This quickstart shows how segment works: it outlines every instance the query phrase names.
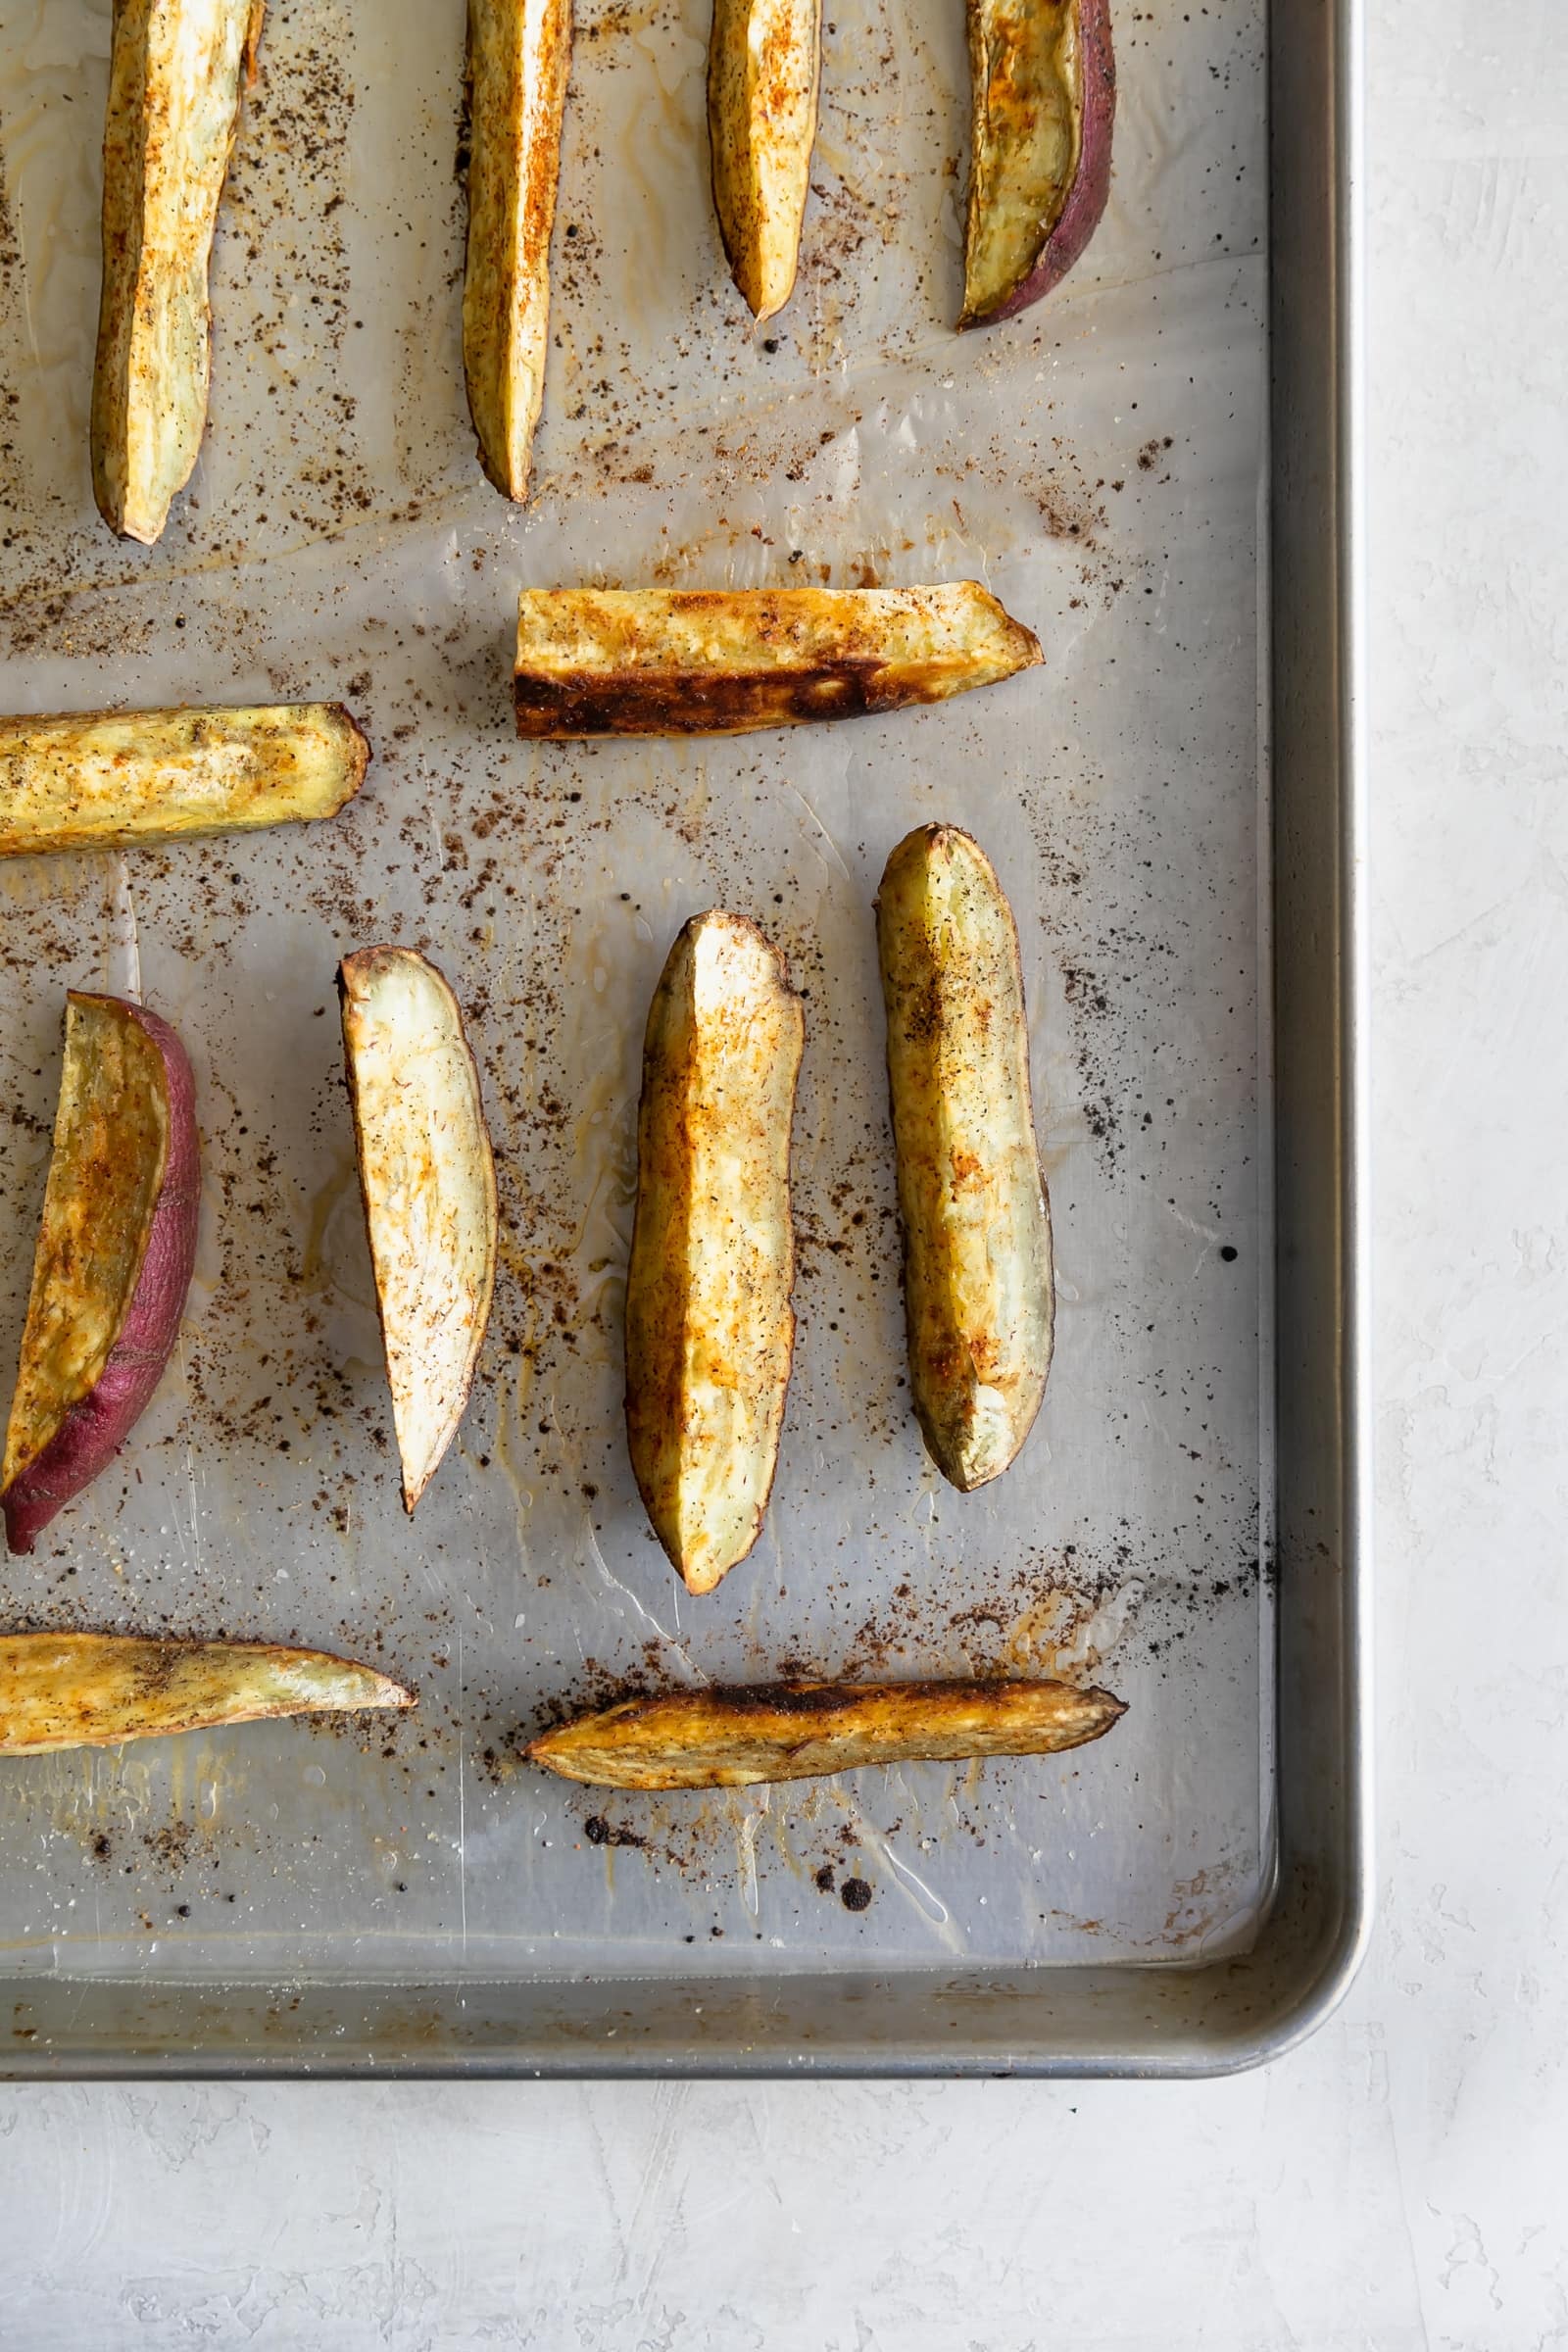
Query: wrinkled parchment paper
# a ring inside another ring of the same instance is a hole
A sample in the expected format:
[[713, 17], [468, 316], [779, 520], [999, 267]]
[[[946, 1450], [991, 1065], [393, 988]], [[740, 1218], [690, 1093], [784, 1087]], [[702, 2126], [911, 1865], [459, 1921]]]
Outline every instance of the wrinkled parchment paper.
[[[335, 825], [129, 856], [96, 854], [0, 866], [0, 1368], [9, 1382], [24, 1303], [70, 984], [136, 991], [179, 1026], [197, 1072], [206, 1165], [199, 1263], [177, 1359], [122, 1458], [5, 1578], [8, 1622], [229, 1632], [349, 1648], [419, 1686], [416, 1718], [345, 1730], [277, 1726], [7, 1766], [0, 1776], [0, 1915], [12, 1963], [116, 1975], [365, 1977], [1200, 1958], [1247, 1940], [1268, 1883], [1267, 1133], [1260, 1112], [1260, 518], [1265, 478], [1261, 10], [1117, 9], [1121, 102], [1109, 214], [1072, 280], [1018, 322], [956, 337], [967, 82], [958, 0], [827, 0], [822, 122], [796, 297], [759, 332], [727, 279], [707, 194], [704, 0], [581, 0], [557, 228], [553, 347], [532, 505], [513, 513], [480, 477], [461, 389], [461, 0], [271, 0], [215, 253], [212, 417], [197, 476], [155, 551], [115, 544], [93, 514], [86, 449], [110, 0], [0, 0], [0, 488], [5, 708], [342, 697], [376, 745], [366, 790]], [[809, 1018], [796, 1139], [800, 1340], [774, 1504], [757, 1553], [706, 1601], [681, 1592], [642, 1519], [622, 1445], [620, 1326], [642, 1023], [662, 956], [685, 916], [719, 902], [757, 917], [788, 953]], [[1019, 914], [1059, 1266], [1058, 1350], [1042, 1421], [1014, 1472], [972, 1498], [950, 1494], [925, 1460], [907, 1405], [870, 905], [884, 856], [907, 826], [937, 816], [971, 826], [999, 863]], [[522, 747], [508, 714], [514, 598], [519, 583], [906, 582], [980, 576], [1044, 639], [1045, 667], [938, 710], [731, 742]], [[382, 939], [432, 953], [467, 1006], [499, 1152], [506, 1252], [479, 1387], [460, 1440], [411, 1526], [401, 1510], [342, 1078], [333, 967], [343, 950]], [[642, 1799], [571, 1789], [519, 1764], [517, 1745], [556, 1704], [710, 1677], [994, 1669], [1092, 1674], [1130, 1702], [1110, 1739], [1067, 1758], [858, 1775], [820, 1787]]]

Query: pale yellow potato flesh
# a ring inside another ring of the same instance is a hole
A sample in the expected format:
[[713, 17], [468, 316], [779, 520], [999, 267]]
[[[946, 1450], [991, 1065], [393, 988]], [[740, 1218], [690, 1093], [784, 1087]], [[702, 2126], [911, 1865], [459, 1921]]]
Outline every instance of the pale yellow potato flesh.
[[820, 70], [820, 0], [713, 0], [708, 70], [708, 106], [713, 198], [724, 247], [737, 286], [760, 322], [775, 315], [787, 302], [794, 286], [817, 119]]
[[693, 1592], [709, 1592], [753, 1547], [760, 1531], [775, 1469], [793, 1350], [794, 1236], [790, 1210], [789, 1158], [794, 1097], [804, 1043], [804, 1014], [781, 957], [753, 923], [714, 910], [688, 922], [670, 951], [648, 1015], [639, 1124], [638, 1193], [626, 1298], [627, 1429], [632, 1464], [648, 1514], [667, 1554]]
[[109, 93], [104, 142], [103, 274], [90, 429], [94, 487], [99, 510], [113, 530], [148, 545], [156, 542], [196, 463], [208, 410], [211, 332], [208, 270], [219, 207], [238, 122], [243, 82], [260, 37], [264, 0], [115, 0]]
[[1124, 1702], [1104, 1690], [1054, 1682], [978, 1681], [877, 1685], [786, 1683], [746, 1688], [716, 1688], [627, 1701], [561, 1726], [531, 1742], [529, 1759], [579, 1783], [635, 1789], [732, 1787], [821, 1777], [864, 1766], [1060, 1752], [1103, 1736], [1125, 1711]]
[[972, 87], [971, 163], [966, 228], [963, 326], [993, 315], [1027, 275], [1053, 224], [1060, 215], [1079, 169], [1083, 101], [1078, 0], [969, 0], [967, 23]]
[[520, 594], [514, 694], [518, 731], [524, 738], [564, 740], [609, 735], [726, 734], [891, 710], [906, 705], [927, 704], [1004, 679], [1041, 661], [1039, 641], [973, 581], [911, 589], [699, 591], [526, 590]]
[[324, 1711], [407, 1708], [416, 1703], [413, 1692], [372, 1668], [318, 1651], [255, 1643], [185, 1642], [87, 1634], [35, 1634], [0, 1636], [0, 1755], [21, 1756], [83, 1746], [107, 1746], [202, 1728]]
[[458, 1429], [471, 1387], [490, 1312], [498, 1247], [498, 1207], [493, 1159], [476, 1070], [456, 998], [442, 975], [421, 955], [392, 947], [375, 947], [344, 957], [339, 976], [346, 1059], [366, 1214], [407, 1510], [412, 1513]]
[[72, 1407], [97, 1388], [134, 1298], [163, 1184], [170, 1141], [170, 1102], [164, 1060], [154, 1040], [111, 999], [73, 994], [68, 1001], [67, 1037], [55, 1128], [20, 1362], [0, 1468], [0, 1493], [44, 1449]]
[[887, 1049], [904, 1253], [907, 1344], [913, 1403], [928, 1447], [942, 1473], [959, 1490], [969, 1491], [1000, 1475], [1014, 1459], [1037, 1416], [1049, 1374], [1054, 1339], [1054, 1278], [1049, 1205], [1033, 1124], [1027, 1025], [1016, 932], [1009, 905], [992, 864], [972, 837], [951, 825], [928, 825], [906, 836], [887, 861], [877, 902], [879, 951], [887, 1017]]
[[335, 815], [358, 789], [366, 771], [369, 746], [349, 713], [339, 705], [296, 705], [251, 709], [148, 710], [0, 718], [0, 857], [61, 852], [88, 847], [148, 845]]
[[466, 390], [485, 474], [508, 498], [521, 502], [527, 493], [533, 435], [541, 410], [548, 346], [550, 251], [572, 36], [571, 0], [468, 0], [467, 66], [470, 99], [467, 238], [463, 321]]

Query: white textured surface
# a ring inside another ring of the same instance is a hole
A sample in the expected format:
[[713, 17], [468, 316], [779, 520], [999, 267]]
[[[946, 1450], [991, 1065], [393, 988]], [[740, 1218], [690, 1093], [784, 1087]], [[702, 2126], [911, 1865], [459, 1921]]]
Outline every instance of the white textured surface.
[[0, 2346], [32, 2352], [200, 2342], [338, 2350], [489, 2345], [842, 2352], [1137, 2348], [1518, 2352], [1568, 2342], [1568, 2233], [1561, 2183], [1568, 2102], [1568, 1582], [1562, 1573], [1568, 1380], [1568, 1247], [1558, 1151], [1568, 954], [1568, 617], [1563, 414], [1568, 346], [1568, 54], [1560, 0], [1372, 0], [1374, 898], [1377, 962], [1382, 1921], [1371, 1962], [1340, 2019], [1269, 2075], [1209, 2086], [188, 2088], [0, 2091]]

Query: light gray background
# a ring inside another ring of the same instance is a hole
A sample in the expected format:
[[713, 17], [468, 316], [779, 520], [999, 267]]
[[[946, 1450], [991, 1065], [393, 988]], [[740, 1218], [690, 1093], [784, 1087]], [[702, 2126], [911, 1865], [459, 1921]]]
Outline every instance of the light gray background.
[[1267, 2074], [1210, 2086], [143, 2088], [0, 2091], [0, 2348], [303, 2345], [324, 2352], [479, 2345], [852, 2352], [1073, 2347], [1519, 2352], [1568, 2342], [1568, 2237], [1561, 2181], [1568, 2126], [1568, 1581], [1563, 1574], [1568, 1356], [1561, 1042], [1568, 986], [1568, 656], [1564, 393], [1568, 365], [1568, 44], [1560, 0], [1374, 0], [1371, 49], [1373, 869], [1376, 959], [1381, 1923], [1370, 1964], [1343, 2012], [1306, 2049]]

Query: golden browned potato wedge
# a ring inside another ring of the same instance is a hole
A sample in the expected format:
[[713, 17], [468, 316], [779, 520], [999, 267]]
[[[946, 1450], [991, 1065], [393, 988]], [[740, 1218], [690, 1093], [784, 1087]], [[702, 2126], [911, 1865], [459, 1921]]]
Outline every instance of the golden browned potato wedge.
[[518, 731], [524, 738], [568, 739], [612, 735], [727, 734], [925, 705], [1004, 678], [1042, 660], [1038, 640], [976, 582], [902, 590], [748, 590], [698, 592], [596, 590], [524, 591], [520, 597], [514, 690]]
[[708, 71], [708, 105], [713, 197], [724, 246], [736, 285], [760, 321], [782, 309], [793, 289], [817, 120], [820, 59], [820, 0], [713, 0]]
[[1080, 258], [1101, 220], [1108, 196], [1116, 91], [1108, 0], [967, 0], [972, 127], [961, 329], [1010, 317], [1050, 293]]
[[91, 1482], [116, 1454], [150, 1400], [175, 1344], [194, 1263], [199, 1206], [199, 1149], [192, 1069], [179, 1040], [169, 1024], [144, 1007], [113, 997], [71, 993], [68, 998], [66, 1044], [52, 1152], [17, 1380], [0, 1467], [0, 1503], [10, 1549], [24, 1554], [67, 1501]]
[[469, 1395], [489, 1316], [498, 1250], [498, 1194], [478, 1077], [456, 998], [443, 976], [421, 955], [385, 945], [349, 955], [338, 969], [343, 1030], [361, 1181], [408, 1510], [411, 1514], [454, 1437]]
[[99, 1635], [40, 1633], [0, 1637], [0, 1755], [27, 1755], [73, 1747], [118, 1745], [122, 1741], [254, 1720], [326, 1711], [409, 1708], [416, 1703], [413, 1692], [370, 1667], [313, 1650], [255, 1643], [187, 1642]]
[[471, 114], [467, 241], [463, 321], [467, 395], [485, 474], [507, 497], [519, 502], [526, 496], [533, 433], [540, 414], [548, 345], [549, 263], [571, 44], [571, 0], [468, 0], [467, 68]]
[[1054, 1336], [1054, 1283], [1049, 1204], [1033, 1127], [1027, 1028], [1016, 931], [1007, 899], [988, 858], [969, 835], [950, 825], [927, 825], [906, 836], [888, 859], [877, 903], [879, 951], [888, 1027], [888, 1059], [904, 1251], [907, 1342], [913, 1402], [926, 1443], [943, 1475], [964, 1492], [995, 1478], [1012, 1462], [1036, 1418], [1049, 1374]]
[[794, 1249], [789, 1188], [791, 1123], [805, 1021], [782, 959], [753, 923], [716, 910], [688, 922], [670, 951], [648, 1015], [639, 1126], [638, 1194], [626, 1299], [627, 1425], [632, 1465], [654, 1529], [691, 1592], [710, 1592], [757, 1542], [773, 1479], [792, 1357]]
[[19, 856], [99, 846], [146, 845], [335, 815], [358, 789], [366, 772], [369, 746], [349, 712], [341, 705], [299, 705], [253, 709], [150, 710], [0, 718], [0, 856]]
[[1100, 1738], [1126, 1712], [1124, 1702], [1106, 1691], [1051, 1681], [1012, 1682], [983, 1680], [881, 1685], [785, 1683], [749, 1688], [718, 1688], [628, 1701], [566, 1724], [536, 1739], [525, 1750], [530, 1759], [566, 1778], [595, 1785], [649, 1789], [740, 1786], [824, 1776], [867, 1765], [1061, 1751]]
[[94, 490], [99, 510], [113, 530], [149, 545], [160, 537], [172, 503], [193, 471], [206, 420], [211, 342], [208, 268], [220, 201], [237, 127], [243, 79], [254, 67], [264, 0], [116, 0], [104, 145], [103, 271], [91, 427]]

